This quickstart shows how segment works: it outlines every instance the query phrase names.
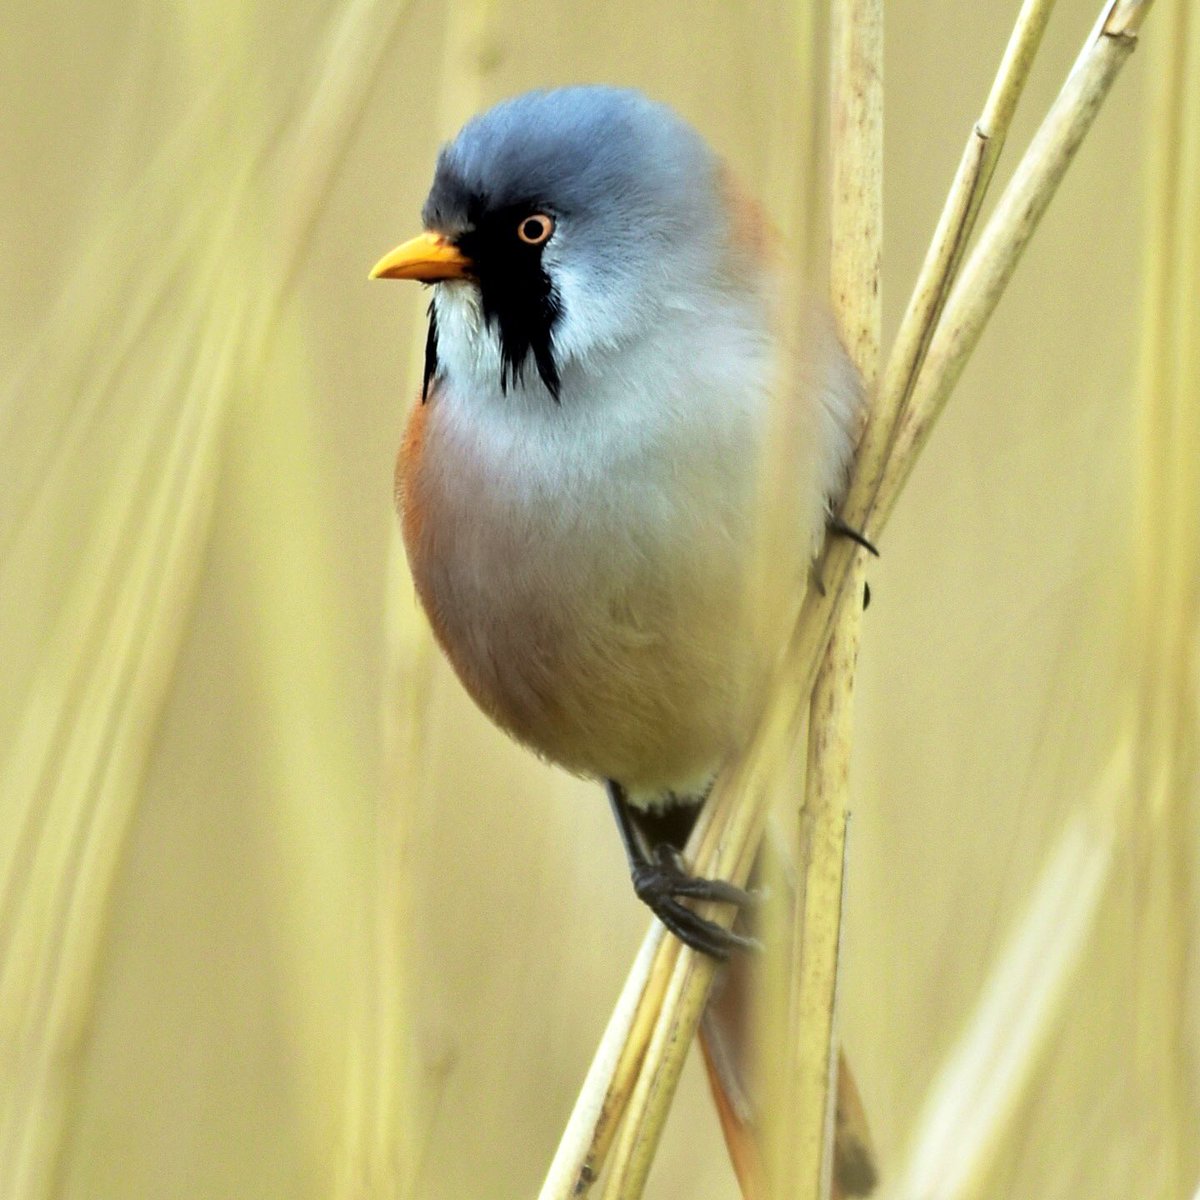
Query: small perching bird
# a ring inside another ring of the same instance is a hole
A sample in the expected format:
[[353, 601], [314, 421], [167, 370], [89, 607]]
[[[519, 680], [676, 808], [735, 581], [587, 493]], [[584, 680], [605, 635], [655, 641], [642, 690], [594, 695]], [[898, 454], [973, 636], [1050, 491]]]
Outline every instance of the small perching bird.
[[[414, 407], [397, 466], [397, 496], [412, 575], [437, 637], [467, 690], [496, 723], [554, 763], [607, 782], [639, 894], [681, 939], [720, 958], [739, 938], [680, 903], [683, 896], [741, 902], [739, 890], [687, 876], [653, 814], [702, 800], [717, 770], [748, 734], [822, 530], [829, 497], [841, 487], [860, 396], [857, 379], [828, 322], [811, 313], [804, 329], [780, 338], [766, 231], [701, 137], [670, 110], [632, 91], [592, 86], [528, 93], [475, 117], [441, 153], [423, 215], [426, 231], [381, 259], [371, 277], [416, 279], [433, 285], [421, 403]], [[755, 535], [758, 469], [777, 378], [795, 381], [787, 403], [801, 425], [794, 465], [794, 538], [775, 563], [776, 596], [748, 595]]]
[[[716, 773], [749, 734], [803, 592], [832, 499], [842, 487], [860, 406], [860, 385], [827, 317], [810, 305], [799, 329], [783, 330], [770, 237], [760, 216], [698, 134], [670, 110], [633, 91], [593, 86], [528, 93], [477, 116], [442, 150], [422, 216], [426, 231], [383, 257], [370, 274], [433, 284], [421, 398], [414, 406], [397, 463], [396, 494], [412, 576], [438, 640], [470, 694], [497, 724], [552, 762], [606, 783], [638, 894], [685, 943], [722, 960], [749, 939], [701, 916], [683, 902], [690, 898], [747, 905], [751, 897], [736, 886], [689, 876], [677, 851]], [[722, 1118], [737, 1162], [750, 1124], [736, 987], [730, 980], [722, 1003], [711, 1007], [702, 1038]], [[791, 533], [770, 546], [770, 573], [757, 572], [761, 464], [780, 382], [789, 425], [790, 510], [771, 526]], [[868, 1191], [875, 1177], [852, 1083], [844, 1073], [839, 1089], [838, 1179], [847, 1195]]]

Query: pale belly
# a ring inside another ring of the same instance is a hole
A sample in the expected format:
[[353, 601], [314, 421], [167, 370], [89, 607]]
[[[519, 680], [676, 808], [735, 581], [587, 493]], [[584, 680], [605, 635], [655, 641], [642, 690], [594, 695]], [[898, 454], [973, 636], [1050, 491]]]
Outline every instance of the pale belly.
[[397, 469], [406, 545], [415, 584], [437, 636], [469, 693], [497, 724], [550, 760], [583, 775], [616, 779], [645, 803], [662, 793], [696, 794], [746, 734], [763, 673], [762, 636], [752, 633], [745, 587], [750, 479], [745, 462], [699, 463], [659, 474], [668, 487], [648, 486], [645, 463], [601, 466], [582, 460], [576, 473], [557, 459], [550, 479], [539, 479], [536, 455], [521, 461], [459, 445], [438, 426], [437, 412], [419, 412]]

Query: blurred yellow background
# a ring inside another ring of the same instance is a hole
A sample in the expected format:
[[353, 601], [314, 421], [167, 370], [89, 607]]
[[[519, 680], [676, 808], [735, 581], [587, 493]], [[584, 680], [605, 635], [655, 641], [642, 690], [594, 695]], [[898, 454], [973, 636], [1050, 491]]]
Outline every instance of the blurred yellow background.
[[[416, 228], [437, 147], [477, 107], [532, 86], [595, 79], [639, 86], [689, 117], [790, 226], [789, 89], [797, 76], [788, 4], [321, 1], [173, 5], [9, 1], [0, 57], [0, 664], [0, 1197], [82, 1199], [533, 1196], [645, 924], [600, 789], [543, 766], [489, 727], [427, 643], [393, 528], [390, 466], [419, 373], [422, 303], [417, 291], [367, 283], [370, 264]], [[842, 1018], [892, 1200], [990, 1197], [1184, 1200], [1200, 1186], [1196, 715], [1200, 416], [1154, 407], [1200, 381], [1187, 280], [1199, 280], [1200, 21], [1186, 0], [1161, 0], [980, 346], [872, 565], [857, 711]], [[886, 7], [885, 334], [894, 330], [943, 197], [1019, 6], [952, 0], [890, 0]], [[736, 1194], [703, 1081], [690, 1069], [649, 1188], [654, 1196], [708, 1199]], [[1061, 0], [999, 171], [1000, 187], [1087, 35], [1099, 0]], [[1182, 116], [1166, 135], [1162, 81], [1186, 52]], [[1146, 300], [1165, 349], [1141, 331]]]

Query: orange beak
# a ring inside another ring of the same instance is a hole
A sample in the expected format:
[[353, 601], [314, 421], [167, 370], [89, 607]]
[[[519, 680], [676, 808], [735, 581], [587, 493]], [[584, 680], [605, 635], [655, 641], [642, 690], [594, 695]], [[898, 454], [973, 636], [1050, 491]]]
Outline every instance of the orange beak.
[[369, 278], [413, 279], [428, 283], [467, 277], [473, 273], [473, 263], [450, 242], [441, 235], [427, 232], [405, 242], [379, 260], [371, 270]]

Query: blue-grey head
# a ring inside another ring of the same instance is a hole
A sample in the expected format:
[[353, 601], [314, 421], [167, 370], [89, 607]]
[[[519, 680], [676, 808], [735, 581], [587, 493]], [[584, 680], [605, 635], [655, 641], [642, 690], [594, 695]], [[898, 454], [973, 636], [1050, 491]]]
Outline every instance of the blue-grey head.
[[669, 312], [693, 303], [697, 288], [713, 287], [721, 254], [722, 224], [718, 162], [699, 135], [671, 110], [631, 90], [600, 86], [576, 86], [515, 96], [469, 121], [440, 154], [432, 187], [421, 214], [426, 231], [377, 263], [371, 277], [412, 278], [436, 285], [426, 352], [425, 390], [442, 368], [451, 329], [459, 352], [468, 343], [475, 367], [494, 373], [502, 392], [535, 372], [556, 400], [569, 367], [654, 330]]

